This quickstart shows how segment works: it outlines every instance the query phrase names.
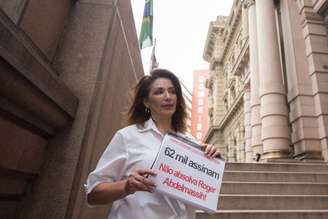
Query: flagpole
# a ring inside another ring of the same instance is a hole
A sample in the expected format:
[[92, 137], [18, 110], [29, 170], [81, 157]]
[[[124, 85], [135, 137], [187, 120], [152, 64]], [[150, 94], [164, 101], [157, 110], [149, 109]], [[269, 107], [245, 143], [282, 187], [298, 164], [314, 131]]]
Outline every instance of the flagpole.
[[156, 37], [154, 40], [154, 46], [153, 46], [151, 55], [150, 60], [149, 72], [151, 72], [153, 69], [158, 67], [158, 64], [155, 53], [156, 41]]

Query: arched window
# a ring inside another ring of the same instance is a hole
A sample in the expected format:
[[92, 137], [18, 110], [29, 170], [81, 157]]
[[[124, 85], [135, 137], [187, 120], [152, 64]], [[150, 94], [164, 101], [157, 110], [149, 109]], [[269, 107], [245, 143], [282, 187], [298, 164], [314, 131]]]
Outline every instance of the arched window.
[[233, 85], [230, 89], [230, 93], [232, 98], [232, 100], [234, 100], [236, 96], [235, 88]]
[[227, 112], [228, 108], [228, 102], [226, 98], [225, 97], [224, 102], [225, 109]]
[[238, 161], [238, 157], [239, 157], [237, 153], [238, 153], [237, 150], [238, 145], [237, 147], [237, 141], [235, 137], [234, 136], [233, 143], [234, 144], [233, 151], [233, 157], [234, 161]]

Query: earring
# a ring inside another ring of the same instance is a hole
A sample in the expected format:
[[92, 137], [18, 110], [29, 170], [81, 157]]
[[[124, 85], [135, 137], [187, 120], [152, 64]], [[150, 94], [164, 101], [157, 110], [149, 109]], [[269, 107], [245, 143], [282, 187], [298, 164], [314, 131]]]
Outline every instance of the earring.
[[148, 115], [151, 113], [149, 108], [147, 107], [145, 107], [145, 113]]

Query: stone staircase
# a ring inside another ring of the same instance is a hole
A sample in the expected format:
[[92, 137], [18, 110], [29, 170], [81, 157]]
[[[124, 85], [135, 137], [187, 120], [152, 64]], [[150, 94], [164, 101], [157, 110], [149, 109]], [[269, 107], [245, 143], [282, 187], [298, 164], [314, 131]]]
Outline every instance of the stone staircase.
[[232, 163], [227, 163], [225, 169], [217, 213], [210, 215], [201, 211], [197, 211], [196, 219], [280, 219], [328, 219], [328, 165], [324, 163]]

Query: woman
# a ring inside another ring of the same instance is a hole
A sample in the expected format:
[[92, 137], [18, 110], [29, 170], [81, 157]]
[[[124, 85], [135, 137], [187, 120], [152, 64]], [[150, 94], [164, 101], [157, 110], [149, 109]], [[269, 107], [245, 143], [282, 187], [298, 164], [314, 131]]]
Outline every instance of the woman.
[[[180, 218], [187, 219], [195, 217], [194, 208], [179, 201], [158, 193], [154, 193], [155, 185], [152, 181], [148, 179], [148, 175], [157, 175], [150, 168], [155, 158], [161, 144], [163, 137], [169, 130], [185, 136], [186, 126], [186, 108], [178, 78], [174, 74], [167, 70], [163, 69], [156, 69], [151, 72], [150, 76], [144, 76], [138, 83], [135, 90], [135, 96], [129, 111], [129, 125], [116, 133], [100, 159], [95, 170], [88, 176], [87, 185], [88, 203], [92, 205], [113, 203], [111, 212], [109, 218], [121, 219], [158, 218]], [[207, 146], [205, 152], [206, 156], [215, 157], [220, 153], [212, 146]]]

